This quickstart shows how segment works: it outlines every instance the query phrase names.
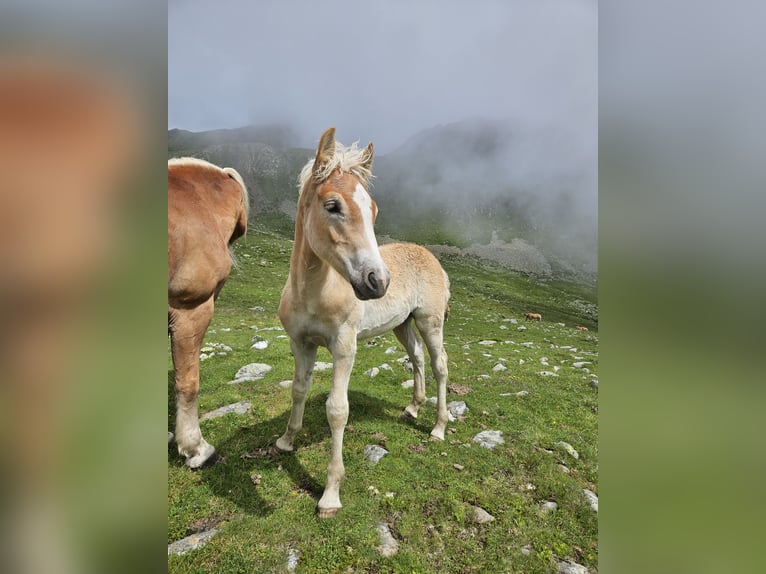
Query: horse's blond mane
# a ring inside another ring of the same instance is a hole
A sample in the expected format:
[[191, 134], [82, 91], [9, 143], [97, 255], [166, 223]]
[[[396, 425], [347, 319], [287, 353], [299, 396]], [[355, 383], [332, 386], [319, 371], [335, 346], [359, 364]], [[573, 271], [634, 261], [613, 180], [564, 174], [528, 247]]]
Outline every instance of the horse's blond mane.
[[335, 141], [335, 152], [332, 158], [314, 172], [315, 159], [310, 159], [302, 169], [298, 179], [299, 195], [309, 183], [320, 184], [327, 180], [334, 171], [338, 169], [342, 172], [350, 173], [358, 177], [365, 187], [369, 188], [373, 177], [372, 171], [364, 165], [368, 160], [366, 148], [359, 149], [357, 141], [346, 148], [341, 142]]

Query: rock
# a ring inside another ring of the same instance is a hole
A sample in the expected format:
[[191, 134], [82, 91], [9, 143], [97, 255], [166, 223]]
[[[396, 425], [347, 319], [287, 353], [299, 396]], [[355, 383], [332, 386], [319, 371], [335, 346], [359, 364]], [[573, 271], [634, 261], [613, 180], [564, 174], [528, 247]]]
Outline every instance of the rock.
[[461, 401], [452, 401], [447, 404], [447, 410], [451, 413], [456, 417], [464, 415], [469, 410], [465, 402]]
[[287, 568], [288, 572], [294, 572], [298, 564], [300, 556], [300, 552], [294, 548], [290, 548], [288, 555]]
[[527, 556], [531, 554], [531, 546], [529, 545], [524, 545], [520, 550], [523, 555], [527, 555]]
[[384, 523], [377, 524], [377, 529], [380, 539], [380, 546], [378, 547], [378, 551], [382, 556], [387, 557], [393, 556], [398, 552], [399, 546], [398, 542], [394, 538], [391, 533], [388, 525]]
[[557, 574], [589, 574], [589, 570], [585, 566], [569, 561], [559, 561], [557, 564]]
[[263, 341], [258, 341], [255, 343], [250, 347], [251, 349], [262, 350], [266, 349], [269, 346], [268, 341], [262, 340]]
[[393, 371], [392, 367], [387, 363], [382, 363], [378, 368], [381, 370]]
[[426, 399], [426, 403], [433, 405], [436, 405], [437, 403], [437, 398], [438, 397], [434, 396]]
[[252, 404], [248, 401], [242, 401], [227, 405], [208, 412], [200, 416], [199, 420], [202, 421], [220, 417], [230, 413], [243, 414], [250, 412]]
[[389, 491], [385, 493], [385, 497], [388, 498], [394, 498], [396, 493]]
[[279, 382], [279, 386], [283, 388], [290, 388], [293, 382], [292, 380], [284, 380]]
[[498, 342], [494, 340], [483, 340], [481, 341], [480, 341], [476, 344], [487, 346], [491, 346], [496, 344]]
[[591, 362], [585, 361], [580, 361], [572, 363], [572, 366], [575, 368], [583, 368], [584, 365], [592, 364]]
[[168, 442], [169, 446], [173, 441], [174, 439], [174, 435], [172, 432], [168, 431]]
[[534, 344], [533, 342], [524, 342], [519, 345], [526, 347], [527, 348], [531, 348], [535, 345]]
[[332, 363], [317, 361], [319, 362], [315, 362], [314, 369], [316, 371], [321, 371], [330, 370], [334, 367]]
[[571, 470], [567, 467], [565, 465], [559, 464], [557, 466], [560, 471], [566, 474], [570, 474], [571, 472]]
[[575, 459], [579, 459], [579, 453], [568, 443], [563, 441], [559, 441], [553, 444], [566, 452]]
[[261, 306], [256, 306], [249, 308], [250, 311], [264, 312], [265, 310], [265, 308]]
[[380, 369], [376, 367], [374, 367], [364, 372], [365, 375], [370, 377], [374, 377], [378, 375], [380, 373]]
[[453, 468], [454, 468], [459, 471], [460, 471], [464, 470], [464, 466], [456, 463], [454, 465], [453, 463]]
[[183, 555], [190, 551], [205, 545], [208, 541], [211, 538], [218, 533], [219, 529], [212, 529], [207, 531], [193, 534], [182, 539], [174, 542], [168, 545], [168, 555]]
[[598, 388], [598, 380], [597, 380], [594, 379], [589, 381], [589, 385], [590, 387], [595, 389]]
[[523, 359], [519, 359], [519, 364], [520, 366], [524, 364], [525, 362], [525, 360]]
[[252, 381], [263, 379], [268, 372], [272, 370], [272, 366], [262, 363], [251, 363], [240, 368], [235, 375], [235, 379], [227, 384], [238, 384], [243, 382]]
[[409, 379], [402, 382], [401, 385], [404, 388], [413, 388], [414, 386], [414, 381], [413, 379]]
[[508, 328], [508, 327], [504, 325], [500, 325], [499, 328], [501, 330], [507, 330]]
[[502, 436], [502, 431], [490, 430], [486, 430], [480, 432], [472, 438], [472, 442], [479, 444], [482, 448], [492, 449], [505, 442]]
[[552, 371], [540, 371], [538, 374], [545, 377], [558, 377], [558, 374]]
[[545, 512], [550, 512], [555, 510], [558, 508], [558, 504], [556, 502], [552, 501], [546, 501], [541, 504], [541, 509]]
[[527, 329], [527, 327], [522, 325], [517, 328], [517, 331], [526, 331]]
[[377, 445], [366, 445], [364, 451], [364, 455], [366, 459], [375, 464], [379, 462], [385, 455], [389, 453], [386, 449]]
[[507, 370], [507, 367], [501, 363], [497, 363], [492, 369], [493, 371], [498, 372], [504, 371]]
[[491, 522], [495, 520], [495, 518], [482, 508], [475, 506], [467, 505], [469, 511], [467, 515], [468, 520], [477, 524], [483, 524]]
[[596, 512], [598, 512], [598, 497], [595, 493], [588, 489], [583, 489], [583, 492], [587, 499], [592, 509]]
[[393, 354], [397, 351], [396, 347], [388, 347], [384, 352], [384, 354]]

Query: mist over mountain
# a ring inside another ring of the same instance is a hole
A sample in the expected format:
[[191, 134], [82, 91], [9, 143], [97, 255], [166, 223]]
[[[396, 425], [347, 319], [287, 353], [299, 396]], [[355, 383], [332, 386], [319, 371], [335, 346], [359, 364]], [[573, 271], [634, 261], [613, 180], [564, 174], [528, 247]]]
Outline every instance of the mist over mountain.
[[[418, 131], [387, 155], [376, 155], [373, 169], [375, 176], [372, 191], [380, 210], [376, 228], [379, 234], [424, 243], [438, 243], [460, 248], [473, 247], [471, 253], [513, 267], [517, 261], [536, 262], [531, 271], [542, 275], [563, 274], [594, 282], [597, 272], [597, 183], [593, 177], [595, 159], [583, 155], [571, 134], [562, 134], [560, 129], [528, 128], [507, 120], [473, 118]], [[193, 132], [175, 129], [169, 131], [168, 156], [193, 155], [239, 170], [250, 190], [254, 217], [261, 213], [294, 214], [297, 176], [306, 161], [314, 156], [315, 149], [294, 147], [297, 138], [288, 126], [272, 126]]]

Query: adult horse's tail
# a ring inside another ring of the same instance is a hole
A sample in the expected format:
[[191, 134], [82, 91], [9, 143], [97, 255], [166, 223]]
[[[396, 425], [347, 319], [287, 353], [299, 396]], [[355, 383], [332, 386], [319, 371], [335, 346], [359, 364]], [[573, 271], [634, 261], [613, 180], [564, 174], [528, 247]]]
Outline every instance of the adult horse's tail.
[[250, 211], [250, 207], [249, 194], [243, 179], [241, 175], [233, 168], [229, 167], [224, 167], [223, 170], [226, 173], [240, 185], [242, 192], [243, 202], [245, 209], [246, 218], [249, 218]]

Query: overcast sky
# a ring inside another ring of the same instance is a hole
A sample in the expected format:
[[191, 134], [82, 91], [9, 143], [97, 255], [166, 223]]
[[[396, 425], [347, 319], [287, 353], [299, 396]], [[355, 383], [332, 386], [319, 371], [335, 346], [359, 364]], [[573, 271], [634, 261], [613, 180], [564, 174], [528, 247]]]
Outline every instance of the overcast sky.
[[595, 158], [597, 141], [597, 6], [595, 0], [405, 1], [333, 1], [170, 0], [168, 6], [168, 127], [195, 131], [284, 122], [295, 130], [302, 146], [313, 147], [324, 129], [335, 124], [340, 142], [373, 141], [380, 153], [390, 152], [419, 130], [472, 117], [504, 118], [530, 126], [555, 127], [583, 156]]

